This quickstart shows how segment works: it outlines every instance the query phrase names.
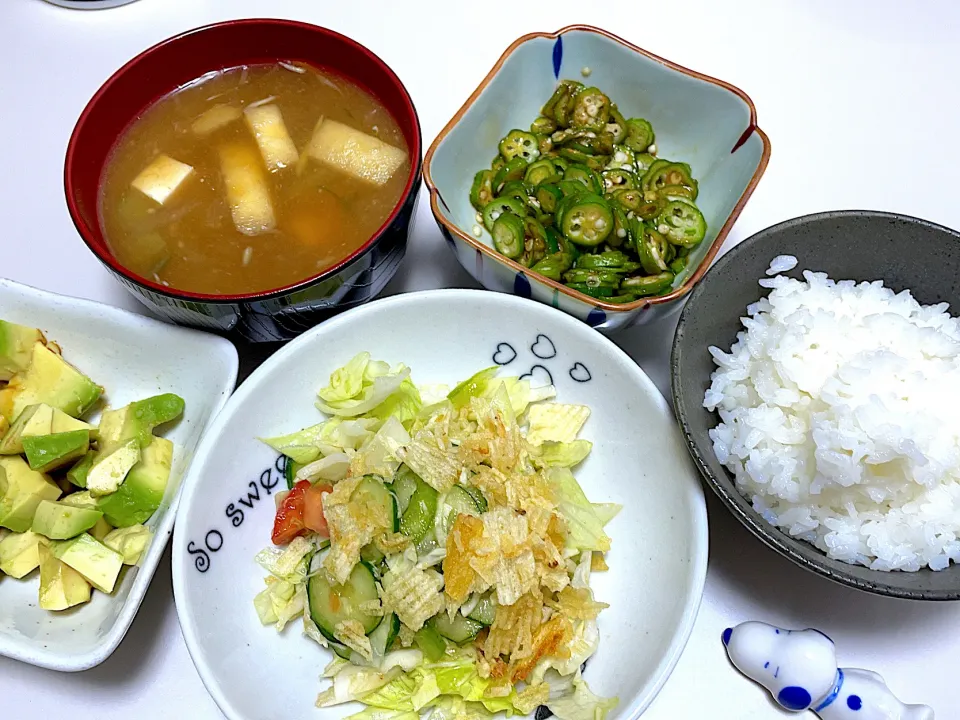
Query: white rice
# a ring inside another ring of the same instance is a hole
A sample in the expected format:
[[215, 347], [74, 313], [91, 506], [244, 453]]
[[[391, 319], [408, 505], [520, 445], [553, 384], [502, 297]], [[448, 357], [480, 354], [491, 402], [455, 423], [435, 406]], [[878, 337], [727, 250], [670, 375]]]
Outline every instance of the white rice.
[[[831, 281], [824, 273], [803, 272], [805, 283], [782, 276], [759, 280], [762, 286], [772, 288], [769, 297], [750, 305], [730, 353], [710, 347], [716, 366], [703, 406], [718, 412], [722, 422], [710, 432], [718, 459], [734, 473], [739, 490], [769, 522], [825, 551], [829, 557], [882, 570], [915, 571], [926, 566], [937, 571], [960, 559], [960, 321], [946, 313], [948, 305], [922, 306], [907, 291], [895, 293], [880, 282]], [[781, 256], [770, 267], [786, 267], [790, 262]]]

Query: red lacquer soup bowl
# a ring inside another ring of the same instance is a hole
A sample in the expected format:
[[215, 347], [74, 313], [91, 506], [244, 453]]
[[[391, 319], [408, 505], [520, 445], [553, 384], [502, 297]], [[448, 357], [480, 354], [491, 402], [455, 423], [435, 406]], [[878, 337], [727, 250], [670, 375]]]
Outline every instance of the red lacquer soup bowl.
[[[219, 23], [191, 30], [157, 44], [129, 61], [104, 83], [82, 112], [68, 144], [64, 173], [65, 191], [70, 215], [82, 239], [115, 278], [151, 310], [171, 322], [202, 327], [255, 341], [289, 340], [338, 311], [374, 298], [392, 277], [404, 255], [410, 224], [420, 186], [421, 160], [421, 135], [418, 117], [409, 94], [396, 74], [373, 52], [341, 34], [313, 25], [277, 19], [249, 19]], [[118, 138], [143, 111], [160, 98], [200, 76], [219, 69], [281, 60], [302, 62], [341, 75], [373, 94], [397, 120], [411, 155], [411, 168], [403, 193], [383, 225], [356, 252], [318, 274], [288, 286], [241, 295], [212, 295], [176, 290], [139, 275], [119, 263], [105, 241], [98, 210], [103, 171]]]

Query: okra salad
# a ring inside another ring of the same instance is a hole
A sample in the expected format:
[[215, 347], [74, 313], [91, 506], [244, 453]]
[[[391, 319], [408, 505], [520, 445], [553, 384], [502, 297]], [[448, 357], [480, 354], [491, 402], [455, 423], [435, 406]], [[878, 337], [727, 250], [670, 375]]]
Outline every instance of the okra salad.
[[688, 164], [657, 157], [654, 128], [645, 118], [625, 118], [608, 96], [596, 88], [563, 79], [528, 130], [512, 129], [501, 141], [490, 168], [476, 173], [469, 198], [477, 213], [476, 235], [488, 230], [498, 253], [586, 295], [613, 303], [629, 303], [646, 296], [665, 294], [672, 289], [676, 276], [685, 269], [691, 251], [706, 237], [706, 222], [696, 203], [699, 187]]
[[305, 635], [336, 654], [321, 674], [332, 682], [317, 698], [318, 708], [358, 701], [368, 706], [352, 720], [415, 720], [428, 712], [431, 720], [492, 717], [497, 712], [528, 714], [543, 705], [563, 720], [602, 720], [618, 701], [594, 696], [581, 676], [581, 667], [599, 646], [598, 615], [607, 605], [596, 600], [590, 586], [591, 573], [607, 569], [604, 555], [612, 543], [604, 528], [621, 507], [589, 502], [571, 470], [591, 453], [592, 443], [577, 436], [591, 413], [587, 406], [555, 403], [553, 386], [534, 388], [527, 379], [497, 376], [498, 367], [484, 369], [455, 387], [415, 385], [405, 365], [392, 366], [362, 353], [332, 374], [315, 405], [330, 419], [288, 435], [264, 440], [287, 458], [288, 491], [278, 496], [271, 546], [255, 558], [269, 573], [254, 602], [261, 622], [280, 629], [301, 615]]

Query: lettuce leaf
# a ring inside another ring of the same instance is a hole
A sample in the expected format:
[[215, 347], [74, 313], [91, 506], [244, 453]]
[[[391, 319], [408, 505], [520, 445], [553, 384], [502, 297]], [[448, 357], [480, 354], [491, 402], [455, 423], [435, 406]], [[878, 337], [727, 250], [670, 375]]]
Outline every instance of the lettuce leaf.
[[364, 696], [379, 689], [389, 685], [403, 673], [398, 667], [385, 673], [375, 668], [360, 666], [344, 661], [333, 677], [331, 687], [319, 694], [316, 703], [317, 707], [329, 707], [360, 699]]
[[537, 458], [545, 465], [549, 467], [572, 467], [583, 461], [590, 453], [593, 445], [590, 441], [579, 439], [569, 443], [547, 441], [539, 445]]
[[612, 504], [595, 505], [589, 502], [582, 489], [568, 468], [553, 468], [548, 475], [557, 497], [559, 510], [567, 521], [568, 531], [566, 545], [569, 549], [606, 551], [610, 549], [611, 542], [609, 537], [603, 530], [604, 526], [619, 512], [620, 506]]
[[254, 605], [261, 623], [265, 625], [275, 624], [277, 630], [282, 631], [288, 622], [298, 617], [303, 613], [306, 603], [306, 592], [304, 584], [296, 584], [270, 576], [266, 579], [267, 587], [254, 598]]
[[399, 711], [418, 711], [443, 696], [452, 696], [474, 703], [479, 702], [490, 712], [508, 711], [512, 713], [515, 709], [512, 700], [513, 695], [503, 698], [485, 698], [485, 692], [490, 682], [479, 677], [473, 656], [465, 654], [458, 658], [448, 659], [435, 664], [427, 663], [410, 672], [395, 678], [392, 682], [361, 698], [361, 702], [377, 707]]
[[491, 720], [494, 716], [491, 712], [487, 711], [481, 704], [468, 702], [458, 697], [443, 697], [437, 702], [428, 720]]
[[493, 379], [499, 370], [500, 366], [493, 366], [480, 371], [456, 386], [447, 396], [456, 410], [470, 404], [471, 397], [482, 397], [489, 387]]
[[[548, 385], [532, 388], [529, 380], [515, 377], [506, 377], [499, 379], [505, 388], [510, 400], [515, 417], [520, 417], [525, 413], [530, 404], [555, 397], [556, 391], [554, 385]], [[490, 397], [497, 384], [493, 383], [493, 388], [489, 387], [483, 392], [483, 397]]]
[[376, 418], [381, 421], [385, 421], [392, 417], [397, 419], [408, 430], [418, 417], [423, 405], [419, 391], [413, 381], [408, 377], [400, 383], [398, 389], [370, 412], [369, 416]]
[[572, 692], [550, 700], [547, 706], [559, 720], [605, 720], [607, 715], [618, 703], [618, 698], [601, 698], [592, 693], [578, 671], [573, 681], [573, 688]]
[[398, 711], [386, 710], [378, 708], [368, 708], [360, 712], [349, 716], [345, 720], [420, 720], [420, 713], [411, 711]]
[[256, 555], [255, 561], [276, 578], [294, 583], [300, 583], [305, 582], [310, 557], [315, 550], [315, 544], [301, 536], [296, 538], [284, 548], [268, 547]]
[[[402, 365], [392, 370], [385, 362], [371, 361], [369, 353], [360, 353], [344, 366], [331, 373], [330, 383], [319, 391], [316, 406], [322, 411], [334, 416], [343, 417], [355, 417], [369, 413], [397, 392], [410, 375], [410, 369]], [[416, 391], [411, 382], [410, 387]]]
[[289, 434], [272, 438], [260, 438], [269, 446], [298, 463], [306, 465], [323, 456], [358, 448], [373, 436], [372, 427], [377, 425], [377, 420], [364, 418], [356, 420], [344, 420], [340, 418], [333, 418], [326, 421]]

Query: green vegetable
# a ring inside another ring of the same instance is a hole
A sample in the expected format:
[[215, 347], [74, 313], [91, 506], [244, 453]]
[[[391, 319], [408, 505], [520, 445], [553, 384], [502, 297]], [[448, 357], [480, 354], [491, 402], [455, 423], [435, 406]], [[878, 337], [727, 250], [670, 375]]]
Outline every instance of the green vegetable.
[[[640, 297], [671, 291], [676, 274], [688, 267], [687, 253], [706, 238], [707, 223], [695, 203], [700, 189], [689, 164], [656, 156], [654, 127], [643, 117], [627, 118], [603, 90], [572, 80], [561, 80], [528, 129], [511, 129], [501, 140], [491, 167], [475, 174], [469, 201], [478, 210], [495, 249], [533, 271], [578, 292], [617, 303], [629, 303]], [[616, 269], [620, 278], [630, 280], [626, 285], [597, 282], [597, 275], [584, 275], [570, 271]], [[610, 251], [623, 254], [613, 266], [608, 258], [592, 259]]]
[[667, 238], [673, 244], [689, 248], [694, 247], [702, 241], [706, 232], [706, 223], [702, 214], [696, 206], [690, 203], [672, 199], [657, 218], [657, 227]]
[[492, 185], [494, 176], [494, 170], [482, 170], [475, 175], [472, 187], [470, 193], [470, 201], [475, 209], [480, 210], [494, 197], [493, 189]]
[[529, 163], [536, 159], [540, 154], [536, 134], [516, 129], [510, 131], [500, 142], [498, 148], [502, 157], [509, 162], [516, 158], [520, 158]]
[[650, 122], [641, 118], [631, 118], [627, 123], [627, 136], [624, 142], [625, 145], [636, 152], [646, 152], [649, 147], [654, 143], [655, 137], [654, 131]]
[[518, 259], [524, 251], [524, 222], [520, 217], [510, 212], [503, 212], [494, 223], [492, 233], [495, 249], [503, 255], [511, 259]]
[[488, 231], [492, 232], [494, 224], [499, 217], [505, 213], [510, 213], [521, 218], [527, 214], [527, 209], [525, 204], [516, 198], [496, 198], [487, 204], [482, 211], [483, 222]]

